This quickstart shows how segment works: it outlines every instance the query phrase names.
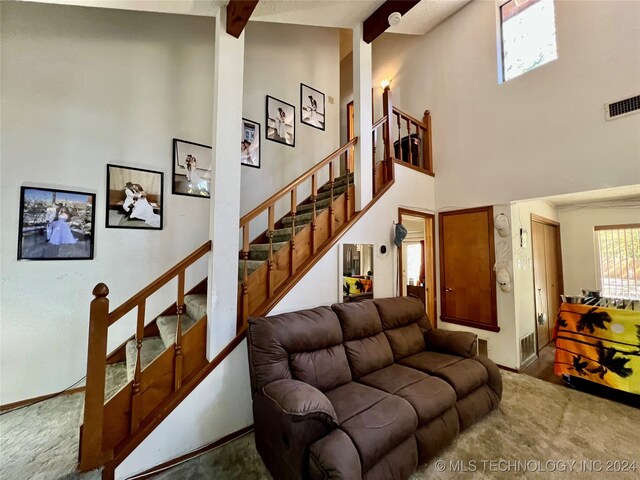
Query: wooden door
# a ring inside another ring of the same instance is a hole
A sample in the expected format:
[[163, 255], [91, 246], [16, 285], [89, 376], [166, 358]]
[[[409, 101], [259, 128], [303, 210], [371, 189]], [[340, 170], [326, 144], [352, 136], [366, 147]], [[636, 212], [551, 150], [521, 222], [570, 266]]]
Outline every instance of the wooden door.
[[[558, 223], [532, 214], [532, 238], [535, 304], [535, 315], [537, 338], [537, 350], [539, 351], [552, 340], [557, 313], [561, 302], [560, 296], [563, 292], [563, 281], [560, 236], [560, 227]], [[545, 315], [543, 324], [541, 315]]]
[[498, 332], [497, 319], [494, 261], [495, 256], [493, 232], [493, 207], [487, 207], [439, 213], [440, 225], [441, 306], [441, 320]]

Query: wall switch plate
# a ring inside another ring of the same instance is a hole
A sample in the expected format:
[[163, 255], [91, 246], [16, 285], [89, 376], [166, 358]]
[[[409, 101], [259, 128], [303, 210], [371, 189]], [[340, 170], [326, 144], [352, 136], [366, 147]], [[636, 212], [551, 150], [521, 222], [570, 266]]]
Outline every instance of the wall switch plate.
[[334, 97], [332, 96], [328, 96], [328, 103], [330, 104], [334, 104]]
[[522, 248], [526, 248], [527, 244], [527, 230], [522, 228], [520, 228], [520, 245]]

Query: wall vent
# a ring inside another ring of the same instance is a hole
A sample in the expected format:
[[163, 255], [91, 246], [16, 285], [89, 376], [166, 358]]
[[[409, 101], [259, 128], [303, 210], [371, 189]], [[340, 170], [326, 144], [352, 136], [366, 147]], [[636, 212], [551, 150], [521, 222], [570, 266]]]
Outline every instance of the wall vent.
[[477, 341], [477, 346], [478, 352], [476, 352], [480, 355], [483, 355], [488, 357], [488, 341], [485, 339], [478, 338]]
[[532, 332], [525, 336], [520, 339], [520, 366], [525, 365], [530, 359], [536, 355], [535, 348], [535, 336], [534, 332]]
[[605, 112], [606, 120], [611, 120], [634, 113], [638, 113], [640, 110], [640, 95], [636, 95], [631, 97], [619, 100], [605, 105]]

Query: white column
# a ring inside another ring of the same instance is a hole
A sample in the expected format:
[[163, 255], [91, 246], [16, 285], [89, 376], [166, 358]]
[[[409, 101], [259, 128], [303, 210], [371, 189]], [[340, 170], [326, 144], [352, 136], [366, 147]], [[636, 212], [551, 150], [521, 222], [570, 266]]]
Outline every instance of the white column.
[[210, 238], [213, 244], [208, 279], [208, 338], [207, 357], [211, 360], [236, 335], [239, 248], [238, 237], [240, 213], [241, 168], [240, 159], [241, 127], [243, 99], [244, 38], [244, 33], [237, 39], [226, 33], [226, 7], [222, 7], [215, 19], [215, 49], [213, 91], [212, 179], [210, 212]]
[[363, 25], [360, 24], [353, 29], [353, 81], [354, 103], [354, 133], [358, 138], [358, 143], [355, 148], [355, 169], [354, 173], [355, 195], [355, 206], [357, 212], [371, 202], [373, 189], [372, 184], [372, 161], [372, 139], [371, 130], [373, 122], [372, 117], [372, 62], [371, 45], [362, 40]]

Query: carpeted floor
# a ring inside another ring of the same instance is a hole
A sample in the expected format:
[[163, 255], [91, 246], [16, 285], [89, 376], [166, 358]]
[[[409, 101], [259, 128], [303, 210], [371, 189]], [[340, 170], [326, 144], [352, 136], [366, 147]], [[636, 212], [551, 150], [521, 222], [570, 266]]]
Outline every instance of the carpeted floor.
[[[504, 394], [500, 408], [463, 433], [437, 458], [417, 470], [410, 480], [440, 479], [444, 480], [463, 479], [637, 479], [640, 473], [640, 410], [524, 375], [503, 372]], [[0, 477], [14, 480], [29, 479], [48, 479], [99, 478], [96, 472], [79, 476], [74, 473], [77, 451], [77, 427], [81, 394], [59, 398], [0, 417]], [[156, 475], [154, 479], [270, 479], [254, 447], [253, 433]], [[636, 461], [637, 471], [620, 471], [627, 462]], [[593, 469], [591, 473], [583, 471], [589, 466]]]

